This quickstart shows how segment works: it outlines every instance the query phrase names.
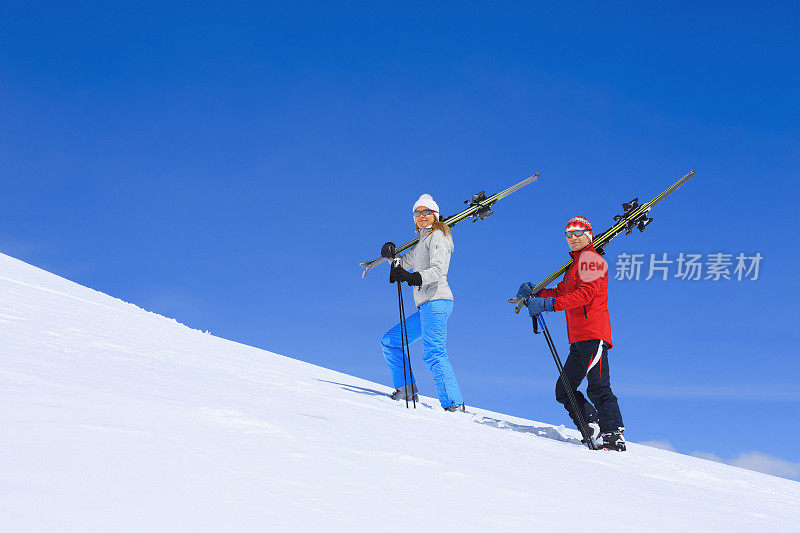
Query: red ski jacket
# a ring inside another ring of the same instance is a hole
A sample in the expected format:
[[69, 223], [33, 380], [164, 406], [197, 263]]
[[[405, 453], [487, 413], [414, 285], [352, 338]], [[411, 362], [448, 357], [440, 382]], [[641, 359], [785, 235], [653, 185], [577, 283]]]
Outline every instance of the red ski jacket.
[[609, 313], [607, 307], [608, 270], [601, 276], [591, 281], [584, 281], [578, 272], [580, 267], [586, 268], [586, 261], [578, 261], [581, 254], [587, 251], [596, 253], [593, 244], [589, 243], [585, 248], [576, 252], [570, 252], [573, 262], [569, 269], [565, 272], [563, 280], [553, 289], [544, 289], [540, 291], [538, 297], [556, 297], [554, 311], [565, 311], [569, 343], [587, 340], [601, 339], [612, 345]]

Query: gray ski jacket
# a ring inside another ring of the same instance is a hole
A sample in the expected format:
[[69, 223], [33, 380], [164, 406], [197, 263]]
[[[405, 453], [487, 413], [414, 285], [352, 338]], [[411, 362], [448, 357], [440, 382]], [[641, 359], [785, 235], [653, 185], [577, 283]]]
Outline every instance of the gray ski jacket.
[[453, 300], [453, 296], [447, 281], [447, 276], [451, 254], [454, 249], [454, 244], [451, 236], [446, 236], [440, 231], [433, 231], [428, 228], [421, 228], [420, 233], [420, 240], [412, 249], [401, 257], [401, 265], [404, 269], [419, 272], [422, 278], [422, 286], [413, 288], [414, 299], [417, 307], [426, 302], [434, 300]]

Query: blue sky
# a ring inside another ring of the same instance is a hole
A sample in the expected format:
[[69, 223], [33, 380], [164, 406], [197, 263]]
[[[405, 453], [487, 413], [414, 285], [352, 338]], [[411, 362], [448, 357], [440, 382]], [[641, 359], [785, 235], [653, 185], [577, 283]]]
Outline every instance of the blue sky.
[[[0, 30], [0, 251], [211, 333], [389, 384], [376, 339], [397, 320], [396, 294], [381, 269], [362, 280], [357, 262], [375, 257], [384, 241], [411, 238], [410, 208], [421, 192], [432, 193], [446, 215], [477, 191], [495, 192], [538, 170], [542, 179], [501, 203], [490, 220], [457, 227], [450, 279], [456, 299], [448, 345], [467, 403], [558, 424], [568, 420], [551, 396], [556, 373], [542, 337], [532, 336], [528, 317], [516, 316], [506, 302], [522, 281], [539, 281], [564, 262], [568, 251], [562, 235], [566, 220], [579, 213], [604, 230], [625, 200], [649, 199], [692, 168], [698, 176], [657, 208], [647, 233], [618, 238], [607, 250], [612, 267], [619, 253], [760, 253], [763, 257], [758, 281], [611, 281], [610, 306], [615, 346], [610, 355], [613, 379], [631, 440], [669, 442], [677, 451], [714, 454], [728, 461], [751, 450], [799, 464], [800, 358], [796, 357], [800, 258], [792, 234], [798, 207], [798, 8], [795, 3], [681, 2], [645, 7], [628, 4], [409, 3], [171, 4], [5, 4]], [[547, 317], [562, 355], [568, 350], [562, 315]], [[415, 360], [424, 393], [434, 392], [415, 347]]]

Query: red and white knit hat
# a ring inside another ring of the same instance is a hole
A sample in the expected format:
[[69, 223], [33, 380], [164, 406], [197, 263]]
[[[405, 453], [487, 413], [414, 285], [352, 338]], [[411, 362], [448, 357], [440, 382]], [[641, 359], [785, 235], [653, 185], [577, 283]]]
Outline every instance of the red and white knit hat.
[[567, 223], [565, 231], [586, 230], [591, 241], [593, 238], [591, 225], [588, 219], [580, 216], [575, 216]]

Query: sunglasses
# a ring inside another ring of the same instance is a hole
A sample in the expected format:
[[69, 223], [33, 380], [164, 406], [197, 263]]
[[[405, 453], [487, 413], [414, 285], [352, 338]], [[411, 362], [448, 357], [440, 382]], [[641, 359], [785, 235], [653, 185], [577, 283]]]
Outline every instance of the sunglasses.
[[415, 218], [421, 216], [428, 216], [435, 213], [435, 211], [429, 210], [423, 210], [421, 211], [416, 211], [413, 213]]
[[591, 230], [581, 229], [583, 230], [579, 230], [567, 231], [565, 232], [565, 236], [568, 238], [574, 236], [578, 237]]

